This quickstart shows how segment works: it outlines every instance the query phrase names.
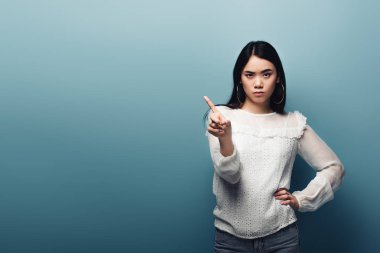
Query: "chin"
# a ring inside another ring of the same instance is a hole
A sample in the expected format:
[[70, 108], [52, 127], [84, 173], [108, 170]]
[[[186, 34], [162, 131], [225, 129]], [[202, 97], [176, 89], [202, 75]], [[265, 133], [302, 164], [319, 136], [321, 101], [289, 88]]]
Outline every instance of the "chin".
[[269, 99], [260, 99], [254, 98], [256, 99], [251, 99], [252, 103], [257, 104], [263, 104], [267, 103], [267, 100]]
[[266, 97], [254, 97], [249, 100], [260, 103], [266, 102], [266, 101], [270, 99]]

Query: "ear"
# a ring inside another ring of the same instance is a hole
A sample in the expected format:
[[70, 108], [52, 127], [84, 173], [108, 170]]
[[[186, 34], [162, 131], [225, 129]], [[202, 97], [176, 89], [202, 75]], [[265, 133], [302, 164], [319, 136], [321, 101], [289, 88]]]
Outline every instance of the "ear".
[[277, 77], [276, 83], [280, 83], [280, 77]]

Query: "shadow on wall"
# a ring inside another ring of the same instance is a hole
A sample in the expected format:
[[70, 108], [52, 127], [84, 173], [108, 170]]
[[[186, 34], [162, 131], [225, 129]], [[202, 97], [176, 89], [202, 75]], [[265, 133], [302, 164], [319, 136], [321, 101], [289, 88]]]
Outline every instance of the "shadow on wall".
[[[296, 212], [299, 222], [301, 248], [302, 252], [314, 253], [327, 252], [332, 252], [336, 253], [343, 252], [362, 252], [365, 247], [364, 237], [362, 231], [366, 231], [361, 227], [365, 225], [359, 219], [357, 208], [354, 200], [348, 198], [348, 194], [349, 190], [345, 188], [345, 180], [336, 193], [333, 200], [324, 204], [324, 205], [314, 212]], [[315, 172], [298, 154], [294, 164], [292, 177], [291, 192], [304, 189], [307, 185], [315, 176]]]

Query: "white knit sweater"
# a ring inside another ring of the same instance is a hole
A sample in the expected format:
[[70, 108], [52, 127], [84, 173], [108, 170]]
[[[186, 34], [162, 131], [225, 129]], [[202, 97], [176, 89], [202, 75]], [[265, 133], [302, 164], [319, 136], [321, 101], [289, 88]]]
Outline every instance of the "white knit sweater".
[[[273, 195], [277, 189], [283, 187], [289, 189], [293, 165], [297, 153], [317, 172], [315, 178], [301, 191], [296, 191], [292, 193], [297, 199], [300, 205], [299, 212], [313, 211], [334, 198], [334, 193], [341, 185], [345, 172], [344, 166], [337, 156], [306, 122], [306, 117], [298, 111], [287, 112], [284, 116], [275, 112], [266, 114], [256, 114], [240, 109], [234, 109], [224, 106], [215, 106], [225, 117], [231, 121], [234, 150], [232, 154], [226, 157], [221, 154], [219, 140], [206, 130], [205, 134], [208, 138], [211, 156], [214, 168], [213, 185], [213, 192], [216, 197], [216, 205], [213, 212], [215, 219], [215, 226], [238, 237], [250, 239], [261, 237], [271, 234], [289, 225], [297, 220], [295, 212], [291, 206], [282, 204]], [[211, 109], [208, 115], [208, 123], [210, 118]]]

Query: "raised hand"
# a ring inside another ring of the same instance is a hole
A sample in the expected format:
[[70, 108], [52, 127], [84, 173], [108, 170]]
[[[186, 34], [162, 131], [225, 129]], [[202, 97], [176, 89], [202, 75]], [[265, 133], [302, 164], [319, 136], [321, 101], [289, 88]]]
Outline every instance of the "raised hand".
[[204, 98], [206, 102], [212, 111], [213, 113], [210, 115], [210, 119], [208, 128], [208, 132], [218, 138], [223, 139], [227, 138], [231, 139], [231, 133], [232, 135], [231, 126], [231, 122], [223, 116], [221, 112], [217, 109], [210, 99], [206, 96], [204, 96]]

